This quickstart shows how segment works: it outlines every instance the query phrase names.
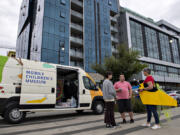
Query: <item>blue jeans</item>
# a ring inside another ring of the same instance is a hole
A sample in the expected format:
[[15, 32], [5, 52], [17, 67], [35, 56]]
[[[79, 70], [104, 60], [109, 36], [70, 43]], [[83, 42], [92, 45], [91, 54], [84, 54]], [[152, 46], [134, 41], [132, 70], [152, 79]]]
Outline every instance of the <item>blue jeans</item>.
[[147, 110], [147, 122], [150, 123], [151, 121], [152, 113], [153, 113], [155, 121], [156, 125], [157, 124], [161, 123], [159, 121], [159, 117], [157, 111], [157, 106], [153, 105], [148, 105], [146, 106]]

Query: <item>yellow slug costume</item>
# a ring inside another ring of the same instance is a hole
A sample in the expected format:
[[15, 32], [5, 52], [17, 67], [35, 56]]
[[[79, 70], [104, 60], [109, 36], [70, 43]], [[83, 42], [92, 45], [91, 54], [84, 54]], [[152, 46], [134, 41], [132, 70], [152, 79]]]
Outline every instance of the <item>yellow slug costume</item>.
[[[143, 104], [148, 105], [153, 105], [168, 106], [176, 106], [177, 108], [177, 100], [176, 100], [161, 90], [159, 88], [156, 92], [152, 92], [146, 91], [140, 92], [140, 97]], [[140, 85], [139, 89], [144, 89], [144, 85], [143, 83], [141, 84]]]

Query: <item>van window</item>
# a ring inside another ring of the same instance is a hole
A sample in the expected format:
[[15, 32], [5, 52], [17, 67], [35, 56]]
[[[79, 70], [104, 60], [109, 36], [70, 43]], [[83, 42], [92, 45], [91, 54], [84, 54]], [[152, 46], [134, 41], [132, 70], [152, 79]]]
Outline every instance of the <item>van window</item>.
[[96, 85], [91, 81], [93, 80], [91, 80], [87, 77], [84, 76], [83, 79], [84, 85], [86, 89], [92, 90], [96, 90]]

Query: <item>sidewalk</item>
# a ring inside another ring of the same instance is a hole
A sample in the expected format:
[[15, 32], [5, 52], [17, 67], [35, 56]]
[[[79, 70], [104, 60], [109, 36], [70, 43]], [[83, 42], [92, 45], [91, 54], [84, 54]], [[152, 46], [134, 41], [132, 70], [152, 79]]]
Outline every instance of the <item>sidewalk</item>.
[[[105, 124], [103, 122], [104, 116], [102, 115], [94, 115], [90, 112], [87, 112], [82, 115], [77, 115], [76, 113], [72, 112], [64, 114], [54, 113], [51, 112], [29, 116], [25, 122], [18, 125], [11, 125], [5, 124], [0, 118], [0, 135], [35, 135], [39, 134], [46, 135], [97, 135], [163, 135], [179, 135], [180, 133], [180, 108], [176, 108], [172, 110], [171, 116], [172, 115], [170, 122], [169, 120], [168, 122], [165, 116], [161, 116], [162, 129], [155, 130], [155, 131], [149, 128], [142, 127], [141, 124], [145, 122], [146, 120], [146, 114], [141, 114], [135, 115], [135, 123], [133, 124], [128, 123], [124, 125], [121, 124], [117, 129], [107, 129], [105, 128]], [[122, 121], [119, 114], [120, 113], [116, 113], [116, 122], [119, 123]], [[129, 118], [126, 119], [129, 120]], [[151, 120], [154, 121], [154, 119]]]

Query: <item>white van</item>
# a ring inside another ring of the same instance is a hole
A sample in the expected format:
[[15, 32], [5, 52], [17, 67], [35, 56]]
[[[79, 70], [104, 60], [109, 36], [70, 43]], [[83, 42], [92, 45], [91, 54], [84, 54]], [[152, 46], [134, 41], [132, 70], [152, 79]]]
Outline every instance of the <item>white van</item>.
[[83, 110], [91, 109], [97, 114], [102, 114], [104, 111], [104, 104], [102, 91], [96, 85], [94, 81], [85, 71], [81, 69], [76, 67], [66, 66], [59, 65], [33, 61], [22, 59], [18, 59], [2, 56], [0, 56], [0, 114], [7, 122], [12, 123], [20, 123], [25, 117], [27, 112], [50, 111], [73, 110], [77, 111], [78, 113], [83, 112]]

